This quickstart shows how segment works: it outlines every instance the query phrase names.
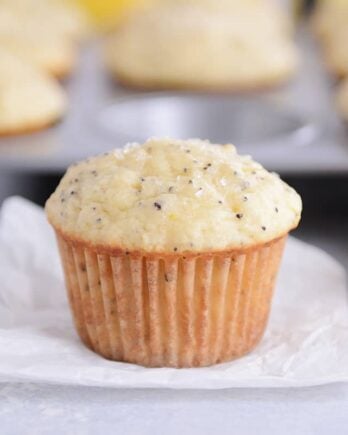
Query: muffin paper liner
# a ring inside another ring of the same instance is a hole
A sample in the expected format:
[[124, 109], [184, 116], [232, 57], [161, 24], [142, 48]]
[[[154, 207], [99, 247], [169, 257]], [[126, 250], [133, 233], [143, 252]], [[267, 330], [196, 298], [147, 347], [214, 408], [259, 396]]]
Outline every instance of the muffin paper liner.
[[57, 232], [57, 239], [64, 270], [69, 302], [78, 334], [87, 347], [108, 359], [130, 362], [150, 367], [189, 367], [206, 366], [236, 358], [252, 350], [261, 339], [268, 319], [273, 290], [286, 236], [245, 251], [230, 251], [215, 253], [202, 253], [198, 255], [143, 255], [126, 251], [113, 254], [102, 252], [70, 239]]

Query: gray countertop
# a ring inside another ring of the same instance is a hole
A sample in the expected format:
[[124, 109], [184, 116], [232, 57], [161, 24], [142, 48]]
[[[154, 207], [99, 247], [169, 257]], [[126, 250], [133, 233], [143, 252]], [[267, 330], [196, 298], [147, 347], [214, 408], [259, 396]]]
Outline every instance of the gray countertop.
[[125, 390], [44, 386], [32, 385], [2, 384], [0, 388], [0, 414], [1, 434], [6, 435], [89, 435], [100, 434], [183, 435], [228, 434], [249, 435], [253, 434], [264, 435], [276, 434], [287, 435], [346, 435], [348, 431], [348, 385], [334, 385], [311, 388], [270, 390], [266, 389], [236, 389], [213, 391]]

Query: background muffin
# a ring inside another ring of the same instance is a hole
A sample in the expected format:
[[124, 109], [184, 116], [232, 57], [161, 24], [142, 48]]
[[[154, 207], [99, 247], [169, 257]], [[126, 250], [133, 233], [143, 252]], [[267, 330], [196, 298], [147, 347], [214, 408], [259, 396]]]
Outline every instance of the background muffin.
[[12, 12], [18, 17], [19, 21], [26, 20], [41, 26], [48, 22], [48, 28], [68, 38], [78, 41], [86, 37], [91, 30], [89, 21], [87, 16], [83, 9], [75, 5], [74, 2], [67, 0], [1, 0], [1, 8]]
[[193, 1], [187, 2], [165, 2], [133, 16], [116, 31], [113, 37], [108, 40], [106, 48], [106, 61], [111, 71], [122, 84], [147, 88], [226, 89], [238, 90], [250, 89], [274, 85], [286, 80], [295, 72], [297, 64], [297, 54], [285, 19], [279, 11], [268, 2], [218, 2], [206, 1], [202, 3]]
[[312, 20], [314, 30], [321, 44], [325, 62], [330, 71], [340, 77], [344, 76], [348, 74], [348, 52], [347, 48], [348, 34], [348, 2], [345, 0], [318, 0]]
[[76, 60], [77, 52], [77, 42], [87, 34], [88, 30], [87, 20], [80, 10], [57, 0], [3, 0], [0, 4], [0, 44], [27, 61], [34, 63], [50, 74], [59, 77], [64, 77], [72, 71]]
[[232, 359], [251, 350], [260, 339], [267, 321], [274, 282], [287, 232], [298, 225], [301, 209], [301, 200], [294, 190], [247, 157], [239, 157], [232, 145], [220, 146], [197, 140], [185, 141], [152, 139], [142, 146], [136, 145], [82, 162], [70, 168], [46, 206], [47, 215], [56, 231], [64, 267], [70, 302], [79, 334], [85, 344], [105, 357], [151, 366], [191, 367], [207, 365]]
[[53, 123], [63, 116], [66, 109], [66, 96], [58, 83], [44, 72], [32, 65], [17, 57], [0, 46], [0, 114], [0, 135], [22, 133], [43, 128]]
[[348, 122], [348, 79], [345, 79], [341, 84], [338, 89], [337, 96], [337, 107], [343, 119], [347, 122]]

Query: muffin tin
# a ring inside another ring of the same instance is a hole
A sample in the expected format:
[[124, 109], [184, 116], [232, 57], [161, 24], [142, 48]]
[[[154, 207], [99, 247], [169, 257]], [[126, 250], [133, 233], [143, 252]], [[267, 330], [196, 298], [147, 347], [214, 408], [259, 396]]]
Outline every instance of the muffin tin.
[[95, 41], [83, 48], [79, 67], [74, 76], [65, 84], [70, 98], [70, 110], [63, 121], [47, 130], [24, 136], [5, 137], [0, 139], [0, 171], [6, 168], [46, 173], [63, 171], [71, 162], [123, 145], [128, 142], [145, 140], [148, 136], [198, 137], [218, 142], [234, 142], [241, 152], [250, 154], [270, 169], [285, 173], [321, 172], [340, 172], [348, 169], [348, 142], [344, 127], [340, 122], [333, 106], [330, 84], [312, 40], [304, 30], [298, 35], [303, 59], [301, 70], [295, 79], [284, 88], [245, 95], [194, 94], [173, 92], [143, 93], [139, 94], [118, 87], [110, 78], [104, 68], [100, 53], [100, 42]]
[[307, 144], [314, 138], [317, 132], [316, 127], [304, 118], [278, 104], [274, 104], [261, 98], [221, 96], [189, 95], [183, 93], [167, 94], [160, 94], [141, 95], [123, 99], [103, 110], [97, 118], [99, 125], [108, 136], [117, 143], [145, 141], [148, 137], [159, 136], [167, 136], [175, 138], [209, 138], [212, 142], [221, 143], [231, 142], [237, 144], [241, 148], [250, 148], [262, 146], [279, 146], [294, 145], [298, 143]]

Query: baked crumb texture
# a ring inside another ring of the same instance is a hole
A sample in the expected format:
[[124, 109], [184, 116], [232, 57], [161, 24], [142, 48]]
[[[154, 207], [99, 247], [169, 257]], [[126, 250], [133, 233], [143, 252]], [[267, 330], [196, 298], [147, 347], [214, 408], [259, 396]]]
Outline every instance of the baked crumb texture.
[[108, 250], [123, 250], [153, 253], [211, 252], [250, 248], [283, 236], [298, 224], [301, 212], [301, 200], [298, 194], [275, 174], [267, 171], [249, 157], [238, 155], [233, 145], [218, 145], [199, 140], [150, 139], [144, 145], [132, 144], [118, 150], [86, 160], [70, 167], [46, 205], [47, 216], [55, 229], [70, 239]]

